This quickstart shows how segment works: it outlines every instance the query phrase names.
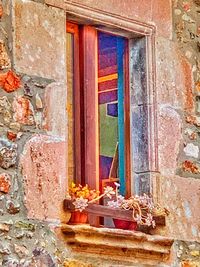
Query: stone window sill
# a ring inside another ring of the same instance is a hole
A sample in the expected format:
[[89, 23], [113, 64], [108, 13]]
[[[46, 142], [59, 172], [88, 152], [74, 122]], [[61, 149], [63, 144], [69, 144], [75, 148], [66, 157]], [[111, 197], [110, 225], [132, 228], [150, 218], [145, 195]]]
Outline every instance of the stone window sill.
[[141, 259], [146, 259], [154, 264], [168, 260], [170, 254], [170, 250], [174, 240], [162, 236], [156, 235], [150, 235], [140, 232], [135, 231], [125, 230], [106, 228], [97, 228], [86, 224], [78, 225], [72, 225], [62, 224], [61, 229], [64, 234], [67, 244], [71, 247], [72, 251], [85, 256], [93, 256], [98, 254], [98, 257], [102, 257], [105, 259], [109, 259], [116, 260], [124, 262], [134, 262]]

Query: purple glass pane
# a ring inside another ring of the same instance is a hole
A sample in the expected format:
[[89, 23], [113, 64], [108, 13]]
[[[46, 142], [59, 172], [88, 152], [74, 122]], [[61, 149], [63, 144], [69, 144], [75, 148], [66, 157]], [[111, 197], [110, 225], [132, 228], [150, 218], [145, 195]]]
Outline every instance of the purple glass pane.
[[107, 115], [115, 117], [118, 117], [118, 104], [116, 103], [112, 103], [114, 104], [108, 104], [107, 107]]
[[100, 171], [99, 176], [100, 174], [100, 180], [109, 178], [109, 175], [112, 162], [113, 158], [111, 157], [104, 156], [100, 155], [99, 162]]
[[115, 101], [117, 101], [118, 97], [117, 90], [112, 90], [114, 91], [111, 91], [99, 93], [99, 104], [109, 103]]

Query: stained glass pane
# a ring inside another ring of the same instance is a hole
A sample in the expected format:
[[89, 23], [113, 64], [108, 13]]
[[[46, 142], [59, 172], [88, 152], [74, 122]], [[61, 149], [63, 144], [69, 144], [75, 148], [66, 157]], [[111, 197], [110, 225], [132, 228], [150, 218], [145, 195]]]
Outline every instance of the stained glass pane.
[[[106, 181], [119, 180], [124, 181], [124, 162], [120, 163], [120, 153], [123, 154], [124, 159], [123, 141], [121, 137], [120, 137], [124, 130], [124, 123], [119, 119], [123, 118], [123, 107], [124, 101], [123, 78], [124, 74], [123, 67], [123, 38], [103, 32], [98, 32], [98, 93], [99, 115], [99, 139], [100, 153], [99, 157], [100, 173], [100, 185], [104, 185]], [[122, 59], [119, 59], [119, 51], [122, 57]]]

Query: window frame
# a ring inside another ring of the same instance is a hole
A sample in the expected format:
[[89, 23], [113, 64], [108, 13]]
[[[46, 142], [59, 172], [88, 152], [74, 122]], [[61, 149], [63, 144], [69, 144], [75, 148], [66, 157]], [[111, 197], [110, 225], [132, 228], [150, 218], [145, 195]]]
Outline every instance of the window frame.
[[[87, 5], [80, 3], [72, 3], [68, 1], [64, 3], [62, 2], [56, 3], [52, 0], [44, 0], [49, 5], [54, 6], [65, 10], [68, 20], [72, 20], [79, 22], [84, 22], [98, 27], [100, 25], [112, 30], [117, 32], [118, 34], [134, 38], [134, 36], [145, 37], [146, 47], [147, 82], [146, 91], [146, 97], [148, 127], [148, 171], [137, 173], [134, 172], [134, 168], [131, 157], [131, 182], [135, 184], [134, 180], [137, 179], [135, 173], [145, 177], [145, 183], [148, 183], [150, 191], [156, 201], [160, 201], [159, 179], [157, 179], [157, 174], [159, 173], [158, 158], [158, 149], [157, 126], [157, 108], [156, 85], [155, 44], [156, 27], [153, 25], [145, 23], [114, 14], [94, 8], [88, 7]], [[134, 188], [132, 188], [130, 193], [134, 193]], [[142, 193], [139, 188], [138, 194]]]

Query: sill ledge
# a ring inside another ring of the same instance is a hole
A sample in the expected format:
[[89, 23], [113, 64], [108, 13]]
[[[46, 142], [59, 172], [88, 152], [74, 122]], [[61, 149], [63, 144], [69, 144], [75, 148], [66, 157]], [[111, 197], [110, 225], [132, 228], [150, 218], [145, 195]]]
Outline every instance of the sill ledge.
[[65, 236], [65, 239], [67, 243], [75, 253], [78, 253], [86, 255], [98, 255], [104, 258], [126, 262], [135, 262], [136, 259], [148, 259], [149, 262], [153, 261], [154, 263], [163, 261], [167, 261], [170, 255], [170, 250], [173, 243], [172, 239], [157, 235], [148, 235], [144, 233], [135, 231], [125, 230], [106, 228], [98, 228], [85, 224], [76, 225], [72, 225], [62, 224], [61, 229]]

